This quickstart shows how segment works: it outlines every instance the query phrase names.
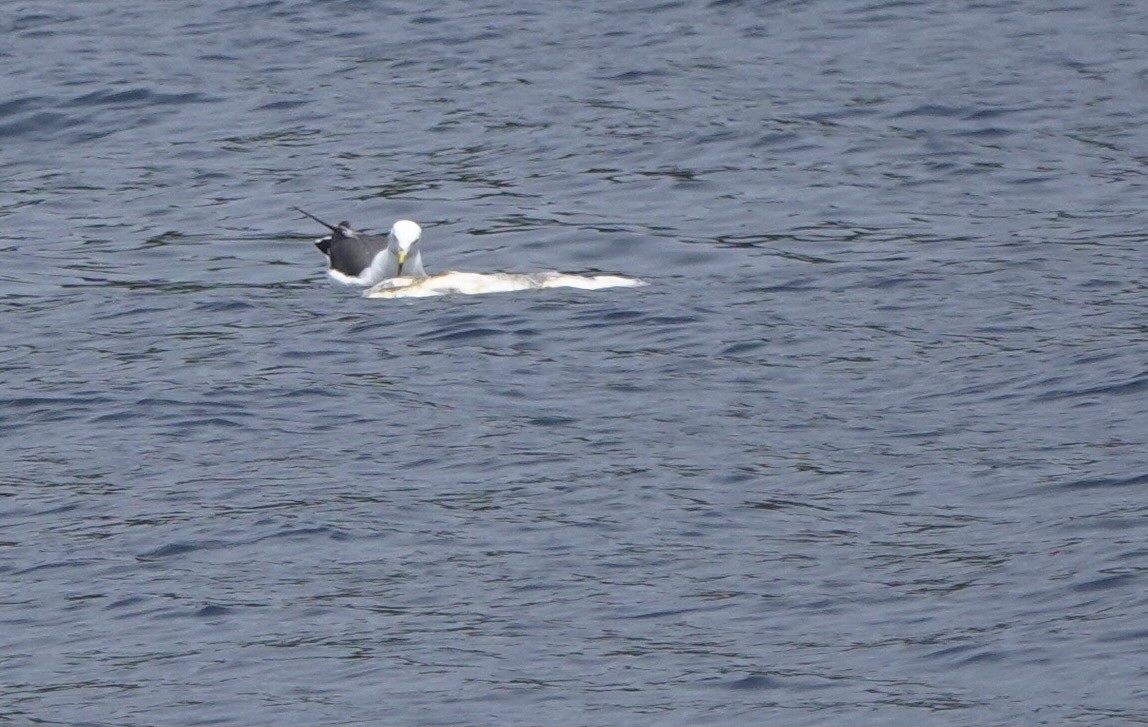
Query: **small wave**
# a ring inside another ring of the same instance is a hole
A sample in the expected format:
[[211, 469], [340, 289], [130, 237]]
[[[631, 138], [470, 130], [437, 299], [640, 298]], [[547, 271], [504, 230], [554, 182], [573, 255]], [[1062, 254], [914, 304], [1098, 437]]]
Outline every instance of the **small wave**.
[[212, 101], [209, 97], [197, 92], [177, 93], [164, 93], [156, 92], [146, 88], [131, 88], [131, 89], [115, 91], [105, 89], [84, 94], [70, 100], [69, 105], [82, 107], [89, 106], [135, 107], [174, 104], [204, 103]]

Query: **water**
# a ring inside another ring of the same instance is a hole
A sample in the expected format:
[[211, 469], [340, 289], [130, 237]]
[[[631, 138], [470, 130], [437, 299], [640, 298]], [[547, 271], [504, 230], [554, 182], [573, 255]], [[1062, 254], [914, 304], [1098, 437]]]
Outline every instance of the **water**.
[[[1146, 353], [1143, 182], [1148, 154], [1148, 9], [1142, 3], [745, 2], [426, 5], [406, 2], [23, 3], [4, 11], [0, 116], [0, 382], [0, 620], [0, 719], [17, 724], [860, 724], [1141, 723], [1148, 721]], [[323, 233], [290, 206], [371, 229], [407, 216], [422, 222], [429, 269], [612, 271], [649, 279], [650, 287], [378, 302], [329, 288], [311, 239]]]

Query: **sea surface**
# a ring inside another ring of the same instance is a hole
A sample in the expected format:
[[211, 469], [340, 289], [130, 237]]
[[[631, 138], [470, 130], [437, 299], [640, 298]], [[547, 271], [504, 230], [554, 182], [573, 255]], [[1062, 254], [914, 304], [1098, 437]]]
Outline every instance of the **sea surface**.
[[[589, 0], [585, 3], [326, 1], [21, 0], [0, 8], [0, 723], [18, 725], [941, 725], [1148, 724], [1148, 3], [1135, 1]], [[404, 217], [420, 221], [428, 270], [605, 272], [643, 277], [645, 288], [368, 301], [329, 284], [313, 240], [325, 231], [290, 208], [377, 231]]]

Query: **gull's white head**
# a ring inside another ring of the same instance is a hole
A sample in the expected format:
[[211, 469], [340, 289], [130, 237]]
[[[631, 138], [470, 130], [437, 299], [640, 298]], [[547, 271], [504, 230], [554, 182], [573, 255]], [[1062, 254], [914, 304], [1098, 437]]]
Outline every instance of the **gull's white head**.
[[385, 272], [385, 277], [420, 277], [426, 274], [422, 264], [420, 248], [421, 228], [417, 223], [409, 220], [398, 220], [392, 227], [388, 237], [387, 256], [389, 260]]
[[392, 226], [389, 237], [389, 248], [398, 260], [400, 265], [404, 264], [408, 256], [410, 256], [421, 237], [421, 227], [416, 223], [410, 220], [399, 220]]

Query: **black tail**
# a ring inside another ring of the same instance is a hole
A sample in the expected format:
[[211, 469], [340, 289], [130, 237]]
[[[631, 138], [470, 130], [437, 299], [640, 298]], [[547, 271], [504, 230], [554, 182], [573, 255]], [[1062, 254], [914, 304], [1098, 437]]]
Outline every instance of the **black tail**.
[[302, 214], [311, 219], [326, 227], [334, 233], [338, 233], [340, 229], [325, 222], [313, 215], [297, 207], [291, 207], [291, 209], [301, 212]]

